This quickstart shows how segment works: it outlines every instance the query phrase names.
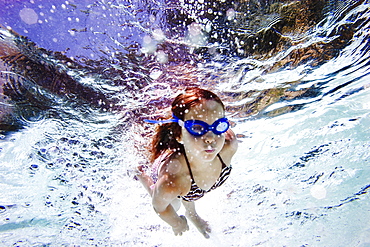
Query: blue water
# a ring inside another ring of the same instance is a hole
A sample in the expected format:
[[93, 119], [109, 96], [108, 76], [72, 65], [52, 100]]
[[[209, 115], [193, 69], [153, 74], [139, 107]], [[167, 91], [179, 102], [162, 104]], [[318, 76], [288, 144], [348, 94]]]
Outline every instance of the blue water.
[[[11, 37], [6, 28], [26, 36], [40, 47], [64, 54], [87, 66], [82, 69], [70, 68], [56, 58], [47, 58], [62, 67], [81, 84], [90, 85], [106, 93], [110, 107], [100, 107], [78, 99], [78, 92], [72, 97], [66, 97], [31, 81], [26, 91], [44, 100], [49, 106], [43, 110], [27, 102], [0, 101], [5, 110], [13, 110], [17, 129], [0, 132], [0, 227], [0, 246], [362, 246], [370, 246], [370, 152], [370, 65], [369, 61], [370, 5], [366, 1], [354, 8], [344, 4], [334, 9], [329, 8], [323, 20], [302, 34], [290, 35], [298, 42], [275, 54], [263, 57], [243, 55], [233, 51], [227, 54], [208, 55], [201, 59], [193, 53], [168, 55], [169, 61], [159, 51], [155, 55], [157, 60], [125, 60], [120, 64], [119, 50], [126, 54], [129, 46], [137, 41], [149, 55], [162, 42], [162, 38], [147, 40], [149, 30], [164, 30], [170, 44], [183, 44], [194, 48], [194, 42], [206, 42], [203, 36], [180, 39], [181, 25], [165, 29], [170, 20], [165, 19], [164, 1], [149, 4], [101, 1], [81, 3], [58, 1], [51, 3], [34, 0], [9, 4], [1, 10], [2, 34]], [[171, 229], [154, 213], [148, 194], [129, 172], [139, 164], [145, 163], [144, 149], [152, 129], [141, 121], [143, 117], [161, 115], [172, 98], [186, 86], [180, 80], [191, 76], [199, 77], [201, 82], [188, 82], [213, 90], [225, 100], [234, 131], [239, 137], [239, 149], [233, 160], [233, 172], [226, 184], [197, 203], [198, 213], [210, 223], [213, 231], [209, 240], [203, 238], [191, 224], [190, 231], [180, 237], [174, 236]], [[334, 39], [330, 34], [344, 25], [354, 25], [354, 36], [335, 55], [316, 64], [308, 59], [296, 64], [284, 64], [280, 63], [295, 51], [314, 44], [327, 43]], [[25, 7], [34, 9], [40, 22], [28, 24], [19, 19], [19, 11]], [[114, 74], [120, 83], [114, 84], [108, 71], [113, 67], [121, 73]], [[232, 49], [225, 44], [208, 44], [209, 48]], [[150, 6], [157, 6], [157, 20], [150, 15]], [[183, 57], [186, 63], [177, 63], [175, 58]], [[20, 77], [18, 82], [27, 83], [27, 77]], [[93, 69], [95, 60], [97, 67], [105, 66], [103, 70]], [[2, 78], [11, 72], [2, 69]], [[87, 31], [71, 32], [87, 27]]]

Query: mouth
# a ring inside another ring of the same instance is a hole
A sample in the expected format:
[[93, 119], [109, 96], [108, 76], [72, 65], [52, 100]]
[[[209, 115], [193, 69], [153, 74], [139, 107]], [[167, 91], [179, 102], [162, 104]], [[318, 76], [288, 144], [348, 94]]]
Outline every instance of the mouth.
[[210, 149], [206, 149], [205, 152], [208, 153], [214, 153], [215, 151], [215, 149], [211, 148]]

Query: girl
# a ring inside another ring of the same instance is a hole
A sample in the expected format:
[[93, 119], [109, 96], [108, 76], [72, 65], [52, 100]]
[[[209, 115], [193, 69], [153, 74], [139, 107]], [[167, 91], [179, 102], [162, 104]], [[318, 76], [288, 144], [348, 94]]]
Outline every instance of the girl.
[[[152, 167], [155, 172], [154, 176], [147, 175], [141, 166], [138, 177], [151, 196], [154, 209], [160, 217], [171, 226], [176, 236], [181, 234], [189, 229], [186, 217], [190, 220], [205, 237], [209, 239], [210, 228], [207, 222], [200, 218], [195, 209], [194, 201], [198, 200], [206, 193], [222, 185], [229, 175], [231, 170], [230, 162], [237, 149], [237, 140], [235, 135], [229, 127], [228, 121], [225, 117], [224, 105], [218, 96], [209, 91], [197, 88], [191, 88], [176, 97], [172, 104], [172, 119], [161, 121], [145, 120], [150, 123], [160, 123], [151, 145], [151, 157]], [[179, 216], [176, 212], [180, 205], [181, 200], [186, 210], [185, 216]]]

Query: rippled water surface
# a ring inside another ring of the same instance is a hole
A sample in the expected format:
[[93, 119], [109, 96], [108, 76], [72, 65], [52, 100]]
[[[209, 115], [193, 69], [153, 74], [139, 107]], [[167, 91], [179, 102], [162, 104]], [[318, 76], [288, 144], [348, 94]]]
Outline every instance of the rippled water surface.
[[[291, 29], [278, 25], [284, 22], [283, 12], [266, 11], [272, 6], [294, 5], [287, 1], [237, 1], [231, 4], [224, 1], [33, 1], [1, 2], [1, 26], [0, 137], [0, 242], [2, 246], [359, 246], [370, 246], [370, 140], [370, 62], [370, 6], [368, 1], [324, 1], [322, 15], [317, 19]], [[181, 237], [175, 237], [170, 229], [153, 211], [149, 197], [130, 172], [138, 165], [145, 163], [145, 146], [153, 129], [142, 122], [144, 118], [162, 116], [173, 97], [187, 86], [199, 86], [215, 91], [227, 105], [227, 114], [239, 139], [239, 149], [232, 162], [233, 172], [226, 184], [197, 203], [198, 213], [211, 224], [213, 231], [209, 240], [204, 239], [193, 227]], [[274, 35], [257, 36], [266, 29]], [[277, 46], [273, 38], [275, 34], [280, 37]]]

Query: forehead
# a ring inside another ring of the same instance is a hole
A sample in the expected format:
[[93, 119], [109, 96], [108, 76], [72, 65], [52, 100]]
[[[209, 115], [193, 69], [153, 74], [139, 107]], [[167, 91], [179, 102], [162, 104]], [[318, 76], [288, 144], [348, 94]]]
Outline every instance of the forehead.
[[206, 122], [210, 124], [217, 120], [218, 119], [224, 117], [224, 111], [222, 105], [214, 100], [202, 100], [200, 103], [190, 108], [188, 112], [185, 115], [185, 120], [195, 119], [196, 120], [201, 120]]

